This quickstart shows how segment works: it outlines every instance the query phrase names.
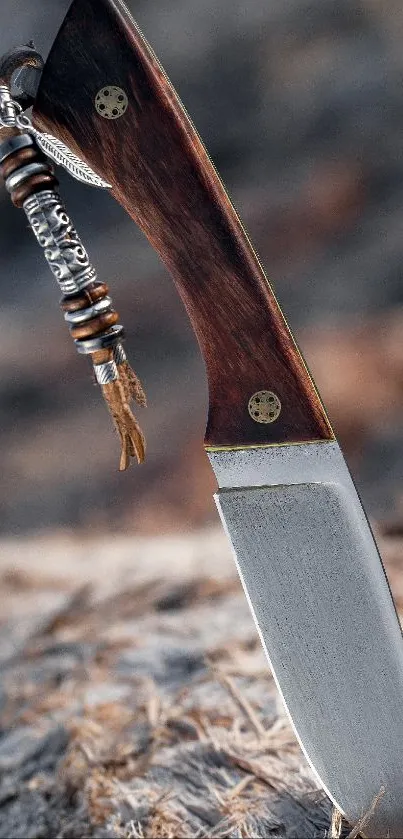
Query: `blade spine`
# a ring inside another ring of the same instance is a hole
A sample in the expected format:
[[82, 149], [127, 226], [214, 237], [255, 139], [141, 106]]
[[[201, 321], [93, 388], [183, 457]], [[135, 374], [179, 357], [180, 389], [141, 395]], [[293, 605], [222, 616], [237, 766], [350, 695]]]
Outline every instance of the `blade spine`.
[[291, 441], [276, 443], [267, 443], [247, 445], [231, 446], [232, 445], [224, 446], [213, 446], [205, 445], [204, 448], [207, 453], [236, 451], [260, 449], [274, 449], [295, 446], [304, 446], [320, 444], [333, 444], [338, 442], [336, 437], [334, 435], [333, 438], [325, 439], [317, 439], [298, 441]]

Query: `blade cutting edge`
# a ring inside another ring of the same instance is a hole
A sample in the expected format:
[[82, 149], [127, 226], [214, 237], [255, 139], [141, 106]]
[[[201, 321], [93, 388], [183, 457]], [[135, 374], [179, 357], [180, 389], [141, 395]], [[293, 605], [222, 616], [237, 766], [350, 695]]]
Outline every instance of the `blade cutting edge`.
[[337, 442], [316, 444], [208, 452], [220, 489], [215, 499], [235, 555], [237, 567], [267, 656], [294, 728], [306, 756], [329, 796], [352, 823], [366, 813], [382, 787], [386, 789], [365, 831], [369, 837], [403, 837], [403, 639], [390, 590], [370, 527]]

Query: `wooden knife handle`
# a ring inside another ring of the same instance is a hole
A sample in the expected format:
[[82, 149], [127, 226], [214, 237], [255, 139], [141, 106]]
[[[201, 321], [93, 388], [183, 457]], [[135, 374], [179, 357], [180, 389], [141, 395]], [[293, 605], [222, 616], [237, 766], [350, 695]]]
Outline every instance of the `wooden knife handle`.
[[[161, 66], [120, 0], [74, 0], [46, 62], [34, 110], [34, 125], [57, 136], [113, 186], [113, 194], [140, 227], [171, 272], [195, 330], [206, 365], [209, 389], [209, 416], [205, 442], [208, 447], [238, 447], [334, 439], [331, 428], [313, 384], [262, 269], [234, 209], [200, 139]], [[103, 104], [109, 87], [119, 87], [128, 98], [127, 110], [124, 97], [107, 120], [94, 104], [98, 93]]]

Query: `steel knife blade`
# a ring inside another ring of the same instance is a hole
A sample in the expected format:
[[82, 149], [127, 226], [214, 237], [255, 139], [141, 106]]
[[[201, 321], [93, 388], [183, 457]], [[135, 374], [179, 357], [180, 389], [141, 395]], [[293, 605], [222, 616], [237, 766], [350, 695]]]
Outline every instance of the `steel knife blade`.
[[[113, 194], [142, 229], [171, 272], [191, 318], [206, 363], [210, 400], [205, 446], [218, 482], [217, 506], [232, 545], [240, 576], [264, 647], [302, 749], [328, 795], [352, 823], [378, 802], [364, 829], [368, 837], [403, 837], [403, 642], [398, 617], [370, 526], [318, 395], [251, 244], [196, 131], [161, 66], [121, 0], [74, 0], [45, 65], [33, 113], [34, 125], [57, 136], [113, 186]], [[98, 102], [119, 89], [129, 102], [126, 112], [104, 120]]]
[[220, 488], [216, 500], [223, 524], [231, 542], [236, 563], [257, 628], [279, 690], [304, 753], [330, 798], [353, 822], [363, 816], [380, 793], [381, 799], [366, 829], [368, 836], [398, 836], [402, 831], [403, 808], [401, 802], [403, 734], [400, 723], [403, 687], [402, 638], [388, 586], [371, 529], [339, 447], [337, 443], [218, 452], [209, 454]]

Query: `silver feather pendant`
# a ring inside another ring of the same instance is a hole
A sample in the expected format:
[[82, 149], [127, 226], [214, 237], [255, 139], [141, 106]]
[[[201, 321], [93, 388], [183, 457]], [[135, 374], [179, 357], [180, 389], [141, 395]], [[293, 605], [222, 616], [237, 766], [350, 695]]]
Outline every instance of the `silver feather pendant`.
[[111, 185], [104, 180], [98, 175], [83, 161], [77, 156], [61, 141], [48, 133], [41, 132], [34, 127], [29, 117], [20, 114], [16, 119], [17, 126], [23, 130], [27, 131], [33, 135], [37, 143], [45, 154], [57, 164], [64, 168], [77, 180], [89, 185], [106, 189], [110, 189]]

